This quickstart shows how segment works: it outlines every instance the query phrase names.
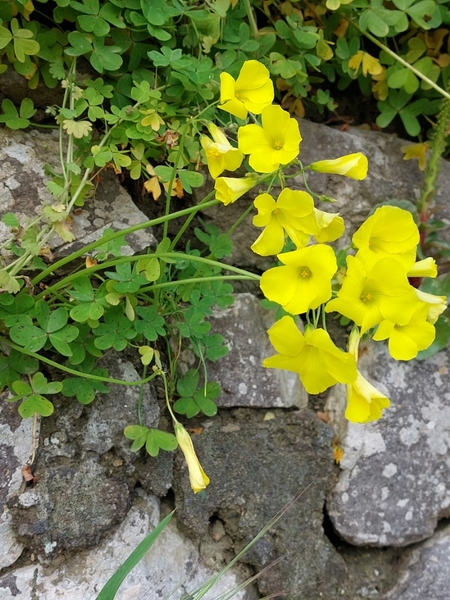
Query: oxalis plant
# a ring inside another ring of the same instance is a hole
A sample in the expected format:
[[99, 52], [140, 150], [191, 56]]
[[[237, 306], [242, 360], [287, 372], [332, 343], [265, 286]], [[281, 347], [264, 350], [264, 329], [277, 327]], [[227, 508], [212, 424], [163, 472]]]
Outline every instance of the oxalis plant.
[[[125, 428], [124, 435], [132, 441], [131, 451], [145, 450], [151, 456], [180, 447], [186, 458], [192, 491], [201, 492], [210, 482], [196, 455], [191, 437], [178, 416], [215, 415], [220, 386], [208, 379], [206, 360], [215, 361], [227, 353], [223, 337], [210, 331], [209, 317], [216, 306], [223, 308], [233, 303], [231, 279], [257, 280], [266, 299], [281, 306], [283, 316], [267, 331], [276, 353], [264, 360], [263, 366], [297, 372], [307, 392], [316, 395], [339, 383], [347, 385], [347, 420], [363, 423], [379, 419], [391, 401], [358, 372], [358, 346], [362, 336], [388, 342], [389, 353], [396, 360], [411, 360], [431, 345], [435, 337], [435, 322], [446, 307], [446, 297], [423, 292], [411, 285], [409, 278], [435, 278], [438, 272], [434, 258], [417, 257], [420, 232], [410, 212], [397, 206], [379, 206], [353, 235], [351, 248], [336, 251], [330, 244], [343, 234], [345, 225], [342, 216], [317, 209], [314, 202], [333, 200], [316, 194], [307, 186], [307, 171], [337, 174], [357, 180], [367, 177], [368, 159], [359, 153], [303, 165], [298, 158], [301, 140], [298, 121], [274, 102], [274, 88], [268, 69], [258, 60], [245, 61], [236, 80], [228, 72], [221, 72], [219, 108], [242, 124], [223, 128], [207, 120], [209, 106], [183, 121], [177, 152], [172, 155], [173, 167], [155, 173], [156, 183], [166, 188], [165, 215], [118, 232], [106, 231], [101, 239], [48, 266], [42, 263], [50, 236], [57, 232], [64, 241], [71, 241], [70, 211], [84, 202], [97, 172], [111, 162], [119, 172], [122, 167], [152, 170], [144, 152], [121, 150], [122, 127], [137, 127], [151, 112], [158, 95], [147, 82], [135, 83], [131, 93], [134, 105], [89, 113], [111, 92], [97, 81], [98, 97], [93, 97], [91, 81], [85, 89], [76, 84], [76, 61], [61, 84], [65, 91], [63, 106], [53, 110], [60, 127], [60, 171], [52, 170], [49, 186], [55, 201], [43, 207], [41, 215], [23, 226], [13, 213], [2, 218], [12, 231], [3, 249], [13, 256], [1, 271], [0, 319], [1, 325], [0, 387], [11, 391], [7, 401], [17, 403], [22, 418], [46, 417], [53, 413], [52, 394], [60, 393], [89, 405], [98, 393], [107, 393], [109, 383], [139, 387], [159, 377], [163, 385], [167, 409], [173, 421], [173, 433], [147, 427], [143, 422], [139, 400], [136, 421]], [[234, 203], [252, 189], [259, 190], [254, 203], [247, 203], [238, 222], [225, 234], [212, 225], [195, 231], [207, 250], [179, 249], [179, 241], [196, 214], [212, 205]], [[254, 207], [255, 239], [251, 247], [256, 254], [275, 257], [280, 263], [259, 276], [220, 261], [232, 251], [229, 234]], [[201, 174], [182, 169], [186, 139], [197, 137], [215, 189], [194, 206], [176, 212], [171, 207], [171, 197], [179, 184], [190, 189], [204, 182]], [[108, 352], [136, 348], [142, 360], [142, 379], [132, 382], [113, 379], [98, 361]], [[164, 234], [157, 248], [135, 256], [121, 255], [127, 233], [162, 224]], [[327, 330], [327, 316], [337, 314], [345, 324], [353, 323], [346, 352], [336, 346]], [[178, 367], [181, 351], [189, 347], [198, 361], [181, 378]], [[173, 240], [168, 235], [169, 220], [186, 217]], [[289, 180], [302, 176], [306, 192], [289, 188]], [[244, 165], [248, 172], [242, 177], [222, 177], [223, 171], [235, 171]], [[103, 120], [102, 134], [93, 134], [92, 121]]]

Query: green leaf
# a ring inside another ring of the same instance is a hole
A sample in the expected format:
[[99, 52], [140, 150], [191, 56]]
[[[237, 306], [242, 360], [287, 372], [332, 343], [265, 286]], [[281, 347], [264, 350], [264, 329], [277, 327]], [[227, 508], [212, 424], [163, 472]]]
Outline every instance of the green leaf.
[[166, 333], [164, 328], [165, 322], [164, 318], [158, 314], [157, 309], [155, 306], [144, 307], [139, 305], [136, 309], [136, 313], [140, 318], [135, 320], [135, 328], [138, 333], [143, 334], [148, 341], [155, 341], [160, 336], [165, 336]]
[[150, 257], [138, 261], [136, 267], [136, 272], [139, 273], [143, 271], [148, 282], [153, 282], [157, 280], [160, 276], [161, 271], [160, 266], [159, 260], [155, 257]]
[[177, 172], [178, 176], [182, 183], [184, 188], [188, 193], [192, 193], [192, 188], [201, 187], [204, 183], [204, 178], [202, 174], [197, 172], [181, 170]]
[[32, 394], [25, 399], [19, 407], [18, 412], [24, 419], [29, 418], [37, 414], [44, 417], [50, 416], [54, 411], [54, 407], [52, 403], [44, 397], [38, 394]]
[[100, 324], [93, 332], [95, 336], [94, 345], [101, 350], [112, 348], [119, 352], [125, 349], [129, 340], [133, 339], [137, 334], [133, 327], [133, 323], [123, 314], [121, 309], [110, 311], [104, 317], [105, 322]]
[[7, 213], [2, 216], [2, 217], [1, 221], [6, 225], [11, 228], [16, 228], [20, 227], [20, 222], [15, 214], [11, 213]]
[[136, 548], [108, 581], [102, 589], [96, 599], [97, 600], [112, 600], [115, 596], [124, 579], [142, 558], [158, 538], [173, 516], [174, 512], [172, 512], [163, 519], [159, 524]]
[[[62, 394], [67, 397], [75, 396], [80, 403], [84, 405], [90, 404], [95, 398], [97, 392], [104, 393], [109, 393], [109, 388], [102, 382], [89, 379], [84, 379], [80, 377], [75, 377], [73, 378], [68, 378], [63, 381]], [[100, 376], [107, 377], [108, 375], [107, 370], [98, 368], [91, 371], [90, 374]]]
[[183, 377], [178, 379], [177, 384], [177, 391], [180, 396], [187, 396], [185, 397], [193, 396], [198, 387], [199, 379], [199, 375], [197, 370], [189, 369]]
[[9, 334], [12, 340], [20, 346], [24, 347], [31, 352], [37, 352], [44, 346], [47, 340], [47, 335], [43, 330], [33, 325], [30, 317], [24, 317], [21, 321], [17, 323], [10, 329]]
[[137, 425], [129, 425], [124, 430], [124, 436], [134, 441], [131, 447], [131, 452], [136, 452], [143, 447], [146, 443], [147, 437], [149, 432], [149, 428], [145, 426]]
[[79, 32], [75, 31], [68, 34], [68, 40], [71, 45], [71, 47], [63, 49], [65, 53], [71, 56], [81, 56], [87, 54], [92, 51], [92, 46], [87, 36]]
[[31, 385], [34, 392], [38, 394], [53, 394], [58, 393], [62, 390], [63, 384], [60, 382], [53, 382], [49, 383], [45, 376], [40, 372], [38, 372], [33, 375], [31, 382]]

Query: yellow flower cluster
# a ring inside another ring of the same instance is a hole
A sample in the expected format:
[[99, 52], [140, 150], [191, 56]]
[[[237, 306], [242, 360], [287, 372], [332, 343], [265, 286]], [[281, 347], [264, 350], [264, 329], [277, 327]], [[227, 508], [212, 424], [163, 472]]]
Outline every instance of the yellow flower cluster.
[[[388, 340], [389, 353], [395, 360], [410, 360], [432, 343], [435, 336], [434, 323], [446, 307], [446, 298], [426, 294], [414, 288], [408, 280], [413, 277], [437, 277], [435, 261], [430, 258], [416, 262], [419, 231], [410, 212], [394, 206], [381, 206], [362, 224], [352, 239], [356, 254], [347, 256], [347, 268], [336, 277], [338, 267], [335, 252], [327, 243], [337, 240], [344, 232], [344, 221], [339, 215], [318, 210], [310, 193], [285, 187], [276, 199], [270, 193], [259, 193], [254, 202], [257, 213], [253, 219], [254, 226], [264, 228], [251, 247], [255, 253], [265, 256], [276, 255], [281, 264], [262, 273], [260, 285], [265, 297], [280, 304], [289, 315], [304, 315], [307, 323], [303, 334], [297, 326], [293, 316], [284, 316], [269, 329], [268, 334], [277, 354], [264, 360], [264, 367], [290, 370], [298, 374], [307, 392], [317, 395], [337, 383], [347, 384], [347, 419], [356, 422], [367, 422], [380, 418], [383, 409], [389, 406], [389, 400], [357, 371], [358, 346], [361, 335], [371, 333], [374, 340]], [[361, 153], [315, 162], [305, 167], [297, 160], [301, 138], [298, 122], [279, 106], [272, 105], [274, 94], [268, 71], [260, 62], [252, 60], [244, 63], [237, 80], [225, 72], [221, 76], [221, 109], [243, 120], [250, 113], [261, 116], [261, 123], [243, 124], [237, 131], [237, 148], [233, 148], [219, 128], [208, 126], [213, 140], [202, 139], [209, 170], [215, 181], [216, 198], [226, 204], [232, 203], [271, 173], [284, 185], [283, 167], [296, 163], [301, 169], [341, 175], [357, 180], [365, 179], [368, 169], [368, 159]], [[325, 328], [325, 315], [336, 311], [355, 323], [346, 352], [336, 346]], [[218, 177], [224, 170], [235, 171], [242, 163], [245, 154], [254, 172], [245, 178]], [[288, 240], [295, 246], [295, 250], [282, 252]], [[322, 316], [324, 328], [317, 327]]]

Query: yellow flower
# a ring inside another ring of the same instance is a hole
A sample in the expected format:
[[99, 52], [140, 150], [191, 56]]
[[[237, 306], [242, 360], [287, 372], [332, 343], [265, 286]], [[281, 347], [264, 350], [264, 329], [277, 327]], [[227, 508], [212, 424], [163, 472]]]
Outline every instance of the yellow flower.
[[246, 193], [253, 187], [256, 185], [257, 179], [253, 177], [238, 178], [218, 177], [215, 182], [216, 199], [227, 205], [234, 202]]
[[249, 111], [255, 114], [260, 114], [264, 108], [268, 106], [273, 102], [274, 96], [274, 90], [268, 69], [261, 63], [255, 60], [245, 61], [236, 80], [229, 74], [225, 72], [220, 74], [220, 79], [221, 87], [219, 108], [241, 119], [245, 119]]
[[234, 171], [240, 167], [243, 159], [243, 155], [241, 151], [231, 145], [222, 131], [214, 123], [209, 123], [208, 128], [214, 141], [205, 135], [201, 135], [201, 144], [206, 156], [208, 168], [211, 175], [215, 180], [224, 170]]
[[301, 139], [298, 122], [279, 106], [274, 105], [266, 107], [262, 112], [262, 127], [255, 124], [246, 125], [238, 129], [238, 147], [245, 154], [250, 154], [249, 165], [257, 172], [270, 173], [278, 169], [280, 164], [285, 165], [289, 163], [299, 155], [299, 146]]
[[[379, 419], [382, 415], [382, 410], [390, 406], [390, 402], [388, 398], [378, 390], [358, 372], [357, 379], [352, 383], [347, 385], [347, 404], [345, 416], [351, 422], [365, 423]], [[358, 356], [359, 332], [357, 328], [354, 328], [349, 337], [349, 352], [357, 362]]]
[[355, 247], [359, 249], [361, 255], [366, 259], [373, 259], [387, 257], [391, 257], [402, 263], [408, 271], [415, 262], [417, 248], [420, 238], [418, 229], [410, 212], [398, 207], [386, 205], [378, 208], [361, 226], [353, 236], [352, 240]]
[[422, 277], [427, 277], [434, 278], [438, 276], [437, 267], [436, 263], [434, 259], [429, 256], [428, 258], [415, 262], [412, 267], [408, 270], [407, 275], [409, 278]]
[[331, 242], [336, 240], [344, 233], [345, 225], [343, 218], [336, 213], [330, 213], [314, 208], [314, 213], [319, 232], [314, 235], [315, 240], [320, 243]]
[[356, 54], [351, 57], [348, 62], [348, 68], [355, 70], [355, 75], [359, 68], [362, 64], [362, 72], [363, 76], [366, 76], [368, 72], [372, 75], [378, 75], [382, 72], [383, 68], [378, 59], [363, 51], [359, 50]]
[[283, 369], [298, 373], [301, 381], [307, 392], [311, 394], [317, 394], [322, 392], [337, 383], [349, 383], [355, 380], [357, 376], [356, 363], [354, 357], [336, 347], [327, 332], [322, 329], [314, 329], [307, 325], [304, 335], [298, 329], [292, 317], [285, 316], [274, 324], [268, 331], [270, 340], [278, 354], [263, 360], [263, 367]]
[[386, 320], [381, 322], [372, 338], [377, 341], [389, 339], [388, 346], [391, 356], [397, 360], [410, 360], [416, 357], [419, 351], [424, 350], [429, 347], [434, 340], [435, 336], [435, 329], [433, 325], [426, 320], [428, 315], [428, 306], [424, 303], [420, 303], [415, 310], [411, 319], [406, 325], [398, 325]]
[[211, 481], [205, 473], [196, 455], [191, 438], [185, 428], [177, 421], [175, 421], [174, 425], [176, 437], [179, 445], [185, 457], [189, 472], [190, 483], [192, 490], [196, 493], [206, 488]]
[[309, 165], [310, 170], [326, 173], [343, 175], [356, 180], [362, 180], [367, 176], [368, 166], [368, 158], [361, 153], [355, 153], [349, 155], [343, 156], [333, 160], [328, 160], [318, 161]]
[[428, 308], [427, 320], [431, 323], [434, 324], [442, 313], [446, 310], [447, 306], [447, 300], [446, 296], [438, 296], [415, 289], [416, 296], [421, 302], [425, 302], [427, 304]]
[[400, 325], [406, 325], [410, 320], [418, 302], [414, 288], [409, 284], [404, 267], [397, 260], [390, 258], [379, 259], [371, 268], [367, 269], [357, 253], [357, 257], [347, 256], [347, 272], [337, 297], [329, 302], [325, 309], [326, 313], [336, 311], [352, 320], [362, 328], [362, 334], [385, 319]]
[[292, 314], [300, 314], [312, 309], [317, 308], [331, 297], [331, 280], [338, 267], [334, 251], [328, 246], [320, 244], [289, 252], [279, 254], [278, 258], [285, 266], [274, 267], [264, 272], [260, 281], [260, 286], [265, 296], [270, 300], [281, 304], [286, 311]]
[[426, 155], [429, 148], [429, 142], [423, 142], [421, 143], [413, 144], [409, 144], [401, 147], [401, 151], [404, 153], [403, 160], [409, 160], [417, 157], [418, 162], [419, 170], [424, 171], [426, 167], [427, 159]]
[[285, 244], [285, 235], [286, 233], [298, 248], [306, 246], [310, 237], [304, 230], [305, 217], [311, 221], [311, 225], [315, 225], [314, 214], [314, 200], [307, 192], [284, 188], [276, 201], [267, 193], [261, 194], [255, 199], [254, 204], [258, 211], [252, 222], [256, 226], [265, 228], [251, 247], [254, 252], [263, 256], [267, 256], [280, 253]]

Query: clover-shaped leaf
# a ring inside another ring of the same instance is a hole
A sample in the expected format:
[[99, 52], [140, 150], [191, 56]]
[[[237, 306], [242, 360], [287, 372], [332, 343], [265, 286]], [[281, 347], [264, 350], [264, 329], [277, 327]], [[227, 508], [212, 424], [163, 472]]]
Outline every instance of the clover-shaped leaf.
[[143, 334], [148, 341], [155, 341], [160, 336], [165, 336], [166, 333], [164, 327], [165, 322], [163, 317], [159, 315], [155, 306], [143, 307], [139, 305], [136, 309], [136, 313], [140, 318], [136, 319], [135, 324], [135, 328], [138, 333]]
[[60, 382], [49, 382], [41, 372], [36, 372], [31, 379], [31, 385], [23, 381], [19, 380], [15, 381], [12, 385], [12, 389], [16, 395], [7, 401], [13, 402], [18, 400], [24, 398], [18, 410], [23, 419], [31, 417], [35, 414], [42, 416], [50, 416], [54, 410], [53, 404], [41, 394], [52, 394], [59, 393], [64, 385]]
[[184, 414], [189, 418], [193, 417], [201, 412], [207, 416], [214, 416], [217, 412], [217, 407], [214, 401], [220, 394], [220, 387], [218, 383], [214, 382], [207, 383], [206, 386], [201, 385], [199, 389], [197, 389], [199, 381], [199, 375], [197, 371], [189, 368], [184, 377], [180, 378], [177, 383], [177, 390], [181, 397], [174, 404], [174, 410], [180, 414]]
[[160, 449], [167, 451], [171, 451], [178, 447], [178, 443], [175, 435], [156, 429], [151, 429], [142, 425], [130, 425], [125, 428], [124, 435], [129, 439], [133, 440], [131, 451], [136, 452], [141, 449], [145, 444], [146, 451], [150, 456], [154, 457], [158, 456]]
[[104, 320], [106, 322], [100, 324], [94, 331], [96, 338], [94, 341], [95, 346], [101, 350], [105, 350], [109, 348], [113, 348], [117, 351], [122, 351], [128, 345], [128, 341], [136, 337], [137, 333], [133, 326], [133, 324], [120, 309], [112, 311], [105, 315]]
[[37, 360], [24, 354], [12, 349], [9, 356], [0, 356], [0, 393], [6, 386], [10, 387], [14, 381], [18, 380], [19, 374], [28, 375], [34, 372], [39, 368], [39, 364]]
[[[98, 392], [103, 393], [109, 393], [109, 388], [104, 383], [90, 379], [85, 379], [81, 377], [74, 377], [72, 378], [68, 378], [63, 381], [62, 394], [67, 397], [75, 396], [80, 403], [85, 405], [92, 402]], [[90, 374], [98, 376], [107, 377], [108, 373], [106, 369], [97, 368], [90, 371]]]

